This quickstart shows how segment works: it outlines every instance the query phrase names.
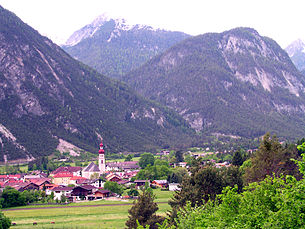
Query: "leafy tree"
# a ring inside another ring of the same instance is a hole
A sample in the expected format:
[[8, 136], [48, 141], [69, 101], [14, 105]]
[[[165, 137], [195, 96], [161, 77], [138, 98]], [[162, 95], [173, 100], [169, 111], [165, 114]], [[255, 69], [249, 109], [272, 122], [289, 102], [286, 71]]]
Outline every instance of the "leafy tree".
[[3, 208], [7, 208], [11, 207], [22, 206], [26, 205], [26, 198], [19, 192], [15, 189], [8, 186], [9, 187], [6, 187], [2, 193], [0, 201]]
[[167, 166], [169, 165], [152, 165], [154, 166], [148, 165], [145, 169], [141, 169], [136, 176], [137, 179], [142, 179], [142, 180], [146, 179], [153, 180], [159, 179], [157, 180], [163, 179], [167, 179], [168, 175], [171, 173], [171, 169]]
[[216, 199], [217, 194], [220, 194], [223, 188], [228, 185], [232, 186], [236, 185], [241, 186], [240, 191], [242, 188], [242, 183], [241, 174], [237, 167], [232, 168], [228, 168], [218, 169], [211, 165], [205, 165], [203, 168], [199, 162], [195, 167], [191, 168], [191, 176], [184, 176], [181, 185], [181, 190], [174, 193], [173, 198], [168, 202], [172, 208], [169, 214], [171, 224], [173, 224], [174, 220], [177, 216], [177, 211], [180, 209], [185, 207], [187, 203], [190, 203], [191, 207], [204, 205], [207, 201]]
[[138, 196], [139, 194], [138, 190], [134, 188], [131, 188], [127, 193], [128, 195], [134, 197], [134, 196]]
[[11, 224], [11, 221], [8, 217], [4, 216], [4, 215], [1, 211], [0, 214], [0, 228], [2, 229], [6, 229], [10, 228]]
[[105, 189], [106, 189], [110, 191], [119, 195], [122, 195], [124, 191], [124, 188], [122, 186], [115, 182], [107, 181], [106, 183], [105, 181], [104, 188]]
[[143, 153], [140, 158], [139, 162], [139, 166], [142, 168], [144, 168], [149, 165], [154, 165], [154, 163], [155, 159], [153, 154], [149, 153]]
[[[206, 205], [192, 208], [190, 204], [182, 210], [178, 211], [178, 216], [176, 220], [177, 228], [305, 228], [305, 182], [304, 178], [305, 172], [305, 154], [303, 154], [303, 161], [297, 161], [300, 171], [303, 175], [303, 179], [298, 180], [293, 176], [289, 175], [278, 177], [273, 177], [268, 176], [262, 181], [258, 183], [254, 182], [249, 184], [242, 193], [237, 193], [237, 187], [227, 187], [223, 190], [222, 194], [217, 197], [215, 201], [209, 201]], [[167, 228], [168, 225], [164, 224], [159, 228]]]
[[133, 155], [129, 154], [128, 154], [125, 159], [125, 161], [132, 161]]
[[174, 168], [173, 168], [171, 173], [169, 174], [167, 179], [169, 183], [181, 183], [184, 177], [188, 175], [187, 170], [186, 168], [178, 167]]
[[144, 189], [142, 193], [140, 194], [138, 198], [134, 203], [133, 205], [128, 211], [129, 214], [128, 219], [125, 224], [128, 228], [137, 228], [138, 226], [137, 221], [140, 225], [144, 226], [149, 225], [149, 229], [156, 229], [158, 228], [157, 223], [162, 223], [164, 219], [164, 217], [156, 215], [156, 211], [158, 210], [158, 206], [157, 205], [154, 201], [155, 196], [149, 191], [145, 189]]

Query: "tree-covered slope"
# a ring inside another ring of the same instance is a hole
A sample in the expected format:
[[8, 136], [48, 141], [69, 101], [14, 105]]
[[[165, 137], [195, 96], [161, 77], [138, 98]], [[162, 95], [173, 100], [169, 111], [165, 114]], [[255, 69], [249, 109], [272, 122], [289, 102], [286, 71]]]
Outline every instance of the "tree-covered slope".
[[0, 156], [0, 160], [10, 160], [20, 158], [30, 158], [49, 154], [56, 149], [59, 139], [63, 139], [83, 149], [93, 152], [97, 150], [99, 138], [103, 137], [108, 151], [115, 152], [128, 150], [135, 151], [142, 151], [155, 148], [190, 143], [189, 138], [193, 133], [187, 124], [174, 112], [155, 103], [144, 99], [136, 94], [124, 84], [111, 80], [72, 58], [51, 41], [24, 23], [12, 13], [0, 7]]
[[140, 93], [149, 98], [155, 100], [176, 110], [188, 121], [193, 128], [205, 134], [217, 134], [234, 135], [246, 137], [255, 137], [263, 135], [267, 131], [291, 138], [303, 136], [305, 131], [302, 127], [304, 122], [304, 81], [304, 76], [300, 74], [291, 61], [289, 57], [276, 42], [269, 38], [260, 36], [255, 30], [248, 28], [239, 28], [221, 33], [210, 33], [190, 38], [176, 45], [154, 58], [138, 69], [126, 75], [124, 79]]
[[149, 26], [139, 25], [130, 25], [121, 19], [112, 19], [102, 16], [95, 20], [95, 21], [72, 34], [63, 48], [66, 51], [72, 56], [86, 64], [87, 64], [105, 75], [117, 78], [138, 67], [154, 56], [164, 51], [168, 48], [190, 36], [181, 32], [175, 32], [157, 29], [156, 30]]

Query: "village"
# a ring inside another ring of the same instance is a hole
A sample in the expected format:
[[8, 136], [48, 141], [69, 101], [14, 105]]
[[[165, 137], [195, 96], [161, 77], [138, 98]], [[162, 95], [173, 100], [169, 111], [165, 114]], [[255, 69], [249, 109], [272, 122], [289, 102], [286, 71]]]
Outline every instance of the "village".
[[[102, 141], [100, 144], [98, 159], [98, 165], [92, 162], [85, 167], [75, 166], [65, 166], [59, 167], [48, 175], [45, 173], [37, 170], [32, 172], [31, 174], [12, 174], [0, 175], [0, 183], [2, 192], [8, 185], [20, 192], [34, 190], [43, 190], [47, 196], [52, 196], [53, 200], [66, 202], [89, 201], [103, 199], [121, 199], [136, 198], [133, 196], [122, 196], [119, 194], [111, 191], [104, 188], [104, 185], [107, 181], [114, 182], [126, 188], [132, 187], [136, 190], [146, 185], [172, 191], [179, 190], [178, 183], [170, 183], [166, 180], [136, 180], [134, 179], [140, 170], [140, 166], [138, 165], [138, 161], [112, 162], [106, 163], [104, 147]], [[186, 167], [187, 162], [180, 162], [176, 166]], [[102, 174], [105, 179], [100, 179]]]

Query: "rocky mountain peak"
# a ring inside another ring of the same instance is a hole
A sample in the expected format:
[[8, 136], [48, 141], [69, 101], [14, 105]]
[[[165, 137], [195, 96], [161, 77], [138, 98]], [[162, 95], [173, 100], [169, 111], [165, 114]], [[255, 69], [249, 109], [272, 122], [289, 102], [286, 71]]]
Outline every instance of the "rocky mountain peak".
[[303, 40], [299, 39], [290, 44], [286, 49], [285, 49], [292, 61], [294, 63], [298, 70], [304, 73], [305, 71], [305, 43]]
[[293, 42], [288, 46], [287, 46], [285, 50], [286, 50], [286, 51], [290, 57], [294, 56], [297, 52], [301, 52], [305, 53], [305, 44], [303, 40], [301, 39], [299, 39]]
[[[171, 107], [180, 113], [191, 126], [198, 131], [227, 134], [239, 136], [251, 136], [261, 134], [272, 129], [281, 129], [275, 123], [281, 123], [289, 129], [294, 130], [293, 123], [298, 123], [298, 119], [304, 115], [305, 107], [303, 103], [305, 99], [305, 80], [295, 67], [287, 54], [274, 40], [262, 36], [252, 28], [237, 28], [221, 33], [209, 33], [189, 38], [172, 47], [165, 52], [151, 60], [140, 68], [128, 74], [125, 79], [140, 93], [163, 104]], [[283, 120], [291, 119], [290, 128]], [[283, 129], [279, 132], [289, 134], [291, 132]]]

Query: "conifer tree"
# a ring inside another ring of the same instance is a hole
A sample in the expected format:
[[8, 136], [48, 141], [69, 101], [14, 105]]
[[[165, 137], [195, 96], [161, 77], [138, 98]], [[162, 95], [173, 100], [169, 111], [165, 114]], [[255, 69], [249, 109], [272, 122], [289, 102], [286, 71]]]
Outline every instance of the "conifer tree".
[[150, 190], [144, 189], [142, 193], [136, 201], [135, 201], [133, 206], [128, 210], [129, 216], [129, 217], [126, 223], [125, 223], [128, 228], [137, 228], [138, 224], [138, 223], [144, 227], [148, 224], [150, 229], [156, 229], [158, 228], [157, 223], [161, 223], [160, 224], [164, 221], [164, 217], [156, 215], [156, 211], [159, 210], [157, 204], [153, 202], [155, 197]]
[[244, 160], [240, 152], [241, 151], [237, 151], [233, 154], [232, 163], [233, 165], [237, 166], [241, 166], [243, 164]]
[[252, 182], [261, 181], [267, 177], [265, 176], [278, 176], [282, 173], [286, 175], [296, 175], [297, 171], [296, 165], [294, 163], [291, 159], [294, 158], [295, 160], [298, 156], [296, 150], [294, 151], [288, 148], [283, 147], [275, 136], [270, 137], [270, 133], [267, 133], [263, 138], [258, 150], [255, 153], [251, 159], [251, 167], [246, 170], [244, 178], [248, 183]]

